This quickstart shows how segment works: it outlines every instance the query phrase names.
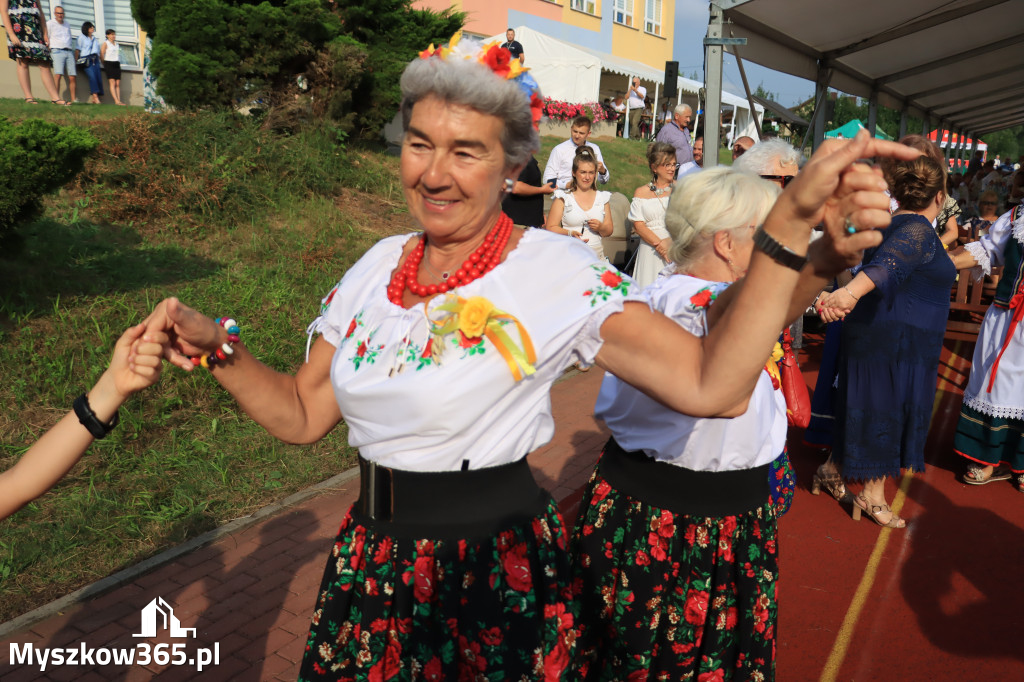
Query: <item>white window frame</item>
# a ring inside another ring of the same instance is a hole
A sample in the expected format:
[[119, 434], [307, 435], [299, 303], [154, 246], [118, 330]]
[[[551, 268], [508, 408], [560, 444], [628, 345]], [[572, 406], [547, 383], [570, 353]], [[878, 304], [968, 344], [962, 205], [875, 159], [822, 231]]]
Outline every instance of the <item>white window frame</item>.
[[613, 5], [613, 22], [622, 25], [634, 28], [633, 6], [635, 0], [614, 0]]
[[570, 0], [570, 8], [592, 16], [597, 16], [597, 0]]
[[657, 36], [661, 36], [661, 26], [663, 6], [662, 0], [645, 0], [645, 15], [644, 28], [645, 32]]
[[[122, 70], [141, 73], [143, 69], [141, 49], [141, 32], [133, 17], [132, 22], [134, 33], [126, 34], [118, 33], [117, 40], [121, 54]], [[96, 35], [99, 40], [104, 40], [106, 28], [105, 21], [105, 2], [123, 2], [130, 9], [130, 0], [91, 0], [93, 8], [93, 18], [89, 19], [96, 27]], [[40, 6], [48, 21], [53, 15], [52, 10], [54, 6], [64, 5], [60, 0], [40, 0]], [[72, 24], [72, 34], [75, 41], [80, 34], [80, 24]], [[128, 63], [131, 61], [137, 62], [134, 64]]]

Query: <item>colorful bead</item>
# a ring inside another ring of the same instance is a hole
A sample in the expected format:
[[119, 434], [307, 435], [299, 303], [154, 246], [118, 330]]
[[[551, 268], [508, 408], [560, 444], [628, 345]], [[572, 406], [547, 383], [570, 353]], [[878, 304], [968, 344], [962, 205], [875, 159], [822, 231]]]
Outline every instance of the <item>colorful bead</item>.
[[230, 355], [234, 353], [233, 347], [228, 342], [222, 345], [220, 350], [226, 355]]
[[240, 329], [238, 326], [237, 321], [229, 317], [217, 317], [215, 323], [224, 328], [227, 332], [227, 341], [211, 353], [207, 353], [191, 357], [190, 360], [194, 366], [200, 366], [209, 369], [218, 364], [225, 361], [234, 353], [233, 344], [240, 341]]
[[209, 369], [210, 365], [208, 360], [209, 356], [207, 355], [203, 355], [200, 359], [200, 365], [205, 368]]

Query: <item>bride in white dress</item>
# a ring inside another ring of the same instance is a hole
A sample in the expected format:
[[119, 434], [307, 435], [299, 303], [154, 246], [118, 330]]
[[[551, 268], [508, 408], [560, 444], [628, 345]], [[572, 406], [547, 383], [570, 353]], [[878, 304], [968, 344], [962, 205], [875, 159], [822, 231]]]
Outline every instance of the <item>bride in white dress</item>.
[[665, 216], [677, 168], [675, 149], [672, 145], [662, 142], [655, 142], [648, 146], [647, 159], [652, 175], [652, 182], [638, 188], [634, 194], [628, 216], [641, 240], [637, 251], [633, 277], [641, 288], [654, 282], [660, 272], [668, 262], [668, 250], [671, 245], [671, 239], [665, 225]]
[[572, 178], [565, 191], [555, 190], [552, 204], [545, 226], [549, 231], [574, 236], [585, 242], [601, 260], [607, 260], [603, 251], [602, 238], [612, 235], [613, 226], [607, 205], [611, 197], [610, 191], [596, 191], [597, 161], [595, 155], [585, 144], [577, 148], [572, 167]]

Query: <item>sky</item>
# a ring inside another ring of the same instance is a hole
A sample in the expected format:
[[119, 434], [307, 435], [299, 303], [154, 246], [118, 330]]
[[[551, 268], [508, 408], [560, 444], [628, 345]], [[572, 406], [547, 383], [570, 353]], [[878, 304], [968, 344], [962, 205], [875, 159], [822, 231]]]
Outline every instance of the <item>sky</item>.
[[[676, 28], [673, 59], [679, 62], [679, 76], [691, 77], [694, 72], [698, 73], [697, 80], [703, 81], [704, 48], [702, 41], [706, 34], [709, 12], [709, 0], [675, 0]], [[777, 102], [788, 108], [813, 96], [814, 82], [769, 69], [745, 60], [744, 65], [750, 87], [753, 91], [760, 83], [767, 90], [777, 95]], [[743, 94], [742, 80], [734, 56], [725, 54], [724, 67], [725, 87], [738, 94]]]

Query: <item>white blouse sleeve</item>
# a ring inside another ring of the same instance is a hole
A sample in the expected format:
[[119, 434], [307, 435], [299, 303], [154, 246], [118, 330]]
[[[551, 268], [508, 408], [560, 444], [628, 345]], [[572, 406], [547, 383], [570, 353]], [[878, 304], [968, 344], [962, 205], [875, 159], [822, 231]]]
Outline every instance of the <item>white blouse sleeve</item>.
[[595, 207], [604, 205], [608, 204], [611, 198], [611, 193], [607, 191], [598, 191], [595, 198]]
[[631, 221], [646, 221], [643, 211], [643, 200], [639, 198], [634, 197], [631, 202], [627, 218]]
[[[988, 233], [978, 241], [966, 244], [965, 248], [975, 259], [985, 275], [990, 275], [993, 267], [1002, 266], [1004, 249], [1012, 232], [1024, 231], [1024, 213], [1012, 226], [1011, 222], [1012, 210], [1001, 216], [993, 225]], [[1020, 226], [1015, 226], [1018, 222]]]

